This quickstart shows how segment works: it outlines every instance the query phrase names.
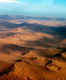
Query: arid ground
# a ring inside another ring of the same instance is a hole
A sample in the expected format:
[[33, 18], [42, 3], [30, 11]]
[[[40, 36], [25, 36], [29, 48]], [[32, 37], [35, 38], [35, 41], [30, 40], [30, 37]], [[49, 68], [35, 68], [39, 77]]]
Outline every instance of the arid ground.
[[45, 19], [32, 18], [27, 16], [8, 16], [4, 15], [6, 16], [0, 16], [0, 80], [66, 80], [66, 20], [60, 19], [48, 19], [48, 17], [45, 21]]

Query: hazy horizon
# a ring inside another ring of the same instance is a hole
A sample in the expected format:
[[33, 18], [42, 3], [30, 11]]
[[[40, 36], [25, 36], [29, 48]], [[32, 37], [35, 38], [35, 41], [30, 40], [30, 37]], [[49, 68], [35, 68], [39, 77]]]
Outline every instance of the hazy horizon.
[[0, 0], [0, 15], [18, 15], [33, 16], [38, 16], [42, 17], [46, 16], [51, 17], [61, 17], [66, 18], [66, 1], [64, 0], [35, 0], [37, 1], [33, 0], [26, 0], [28, 1], [24, 0]]

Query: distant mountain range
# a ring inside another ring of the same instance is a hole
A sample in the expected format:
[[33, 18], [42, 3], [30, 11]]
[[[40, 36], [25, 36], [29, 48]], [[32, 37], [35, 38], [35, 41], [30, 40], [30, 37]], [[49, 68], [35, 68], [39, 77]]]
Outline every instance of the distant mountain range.
[[7, 20], [14, 19], [30, 19], [43, 20], [51, 20], [62, 21], [66, 21], [66, 18], [62, 18], [61, 16], [61, 18], [49, 17], [38, 17], [40, 16], [36, 17], [29, 16], [19, 15], [14, 16], [10, 15], [0, 15], [0, 19], [9, 19]]

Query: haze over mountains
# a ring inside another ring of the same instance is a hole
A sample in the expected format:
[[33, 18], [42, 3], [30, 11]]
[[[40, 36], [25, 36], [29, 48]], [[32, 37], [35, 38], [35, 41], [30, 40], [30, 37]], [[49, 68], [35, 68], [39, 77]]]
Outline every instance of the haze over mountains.
[[13, 16], [3, 15], [5, 16], [0, 16], [0, 80], [66, 80], [66, 47], [66, 19], [62, 18], [58, 18], [44, 17], [39, 17], [21, 16]]

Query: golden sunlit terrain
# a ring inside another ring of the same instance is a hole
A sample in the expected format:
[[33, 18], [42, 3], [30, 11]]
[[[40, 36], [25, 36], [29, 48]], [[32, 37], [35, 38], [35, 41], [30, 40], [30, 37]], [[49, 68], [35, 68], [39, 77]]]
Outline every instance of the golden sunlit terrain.
[[11, 18], [8, 15], [8, 19], [0, 19], [0, 80], [66, 80], [66, 21], [59, 21], [53, 20], [55, 21], [49, 20], [42, 20], [30, 19], [26, 19], [16, 18], [15, 16]]

